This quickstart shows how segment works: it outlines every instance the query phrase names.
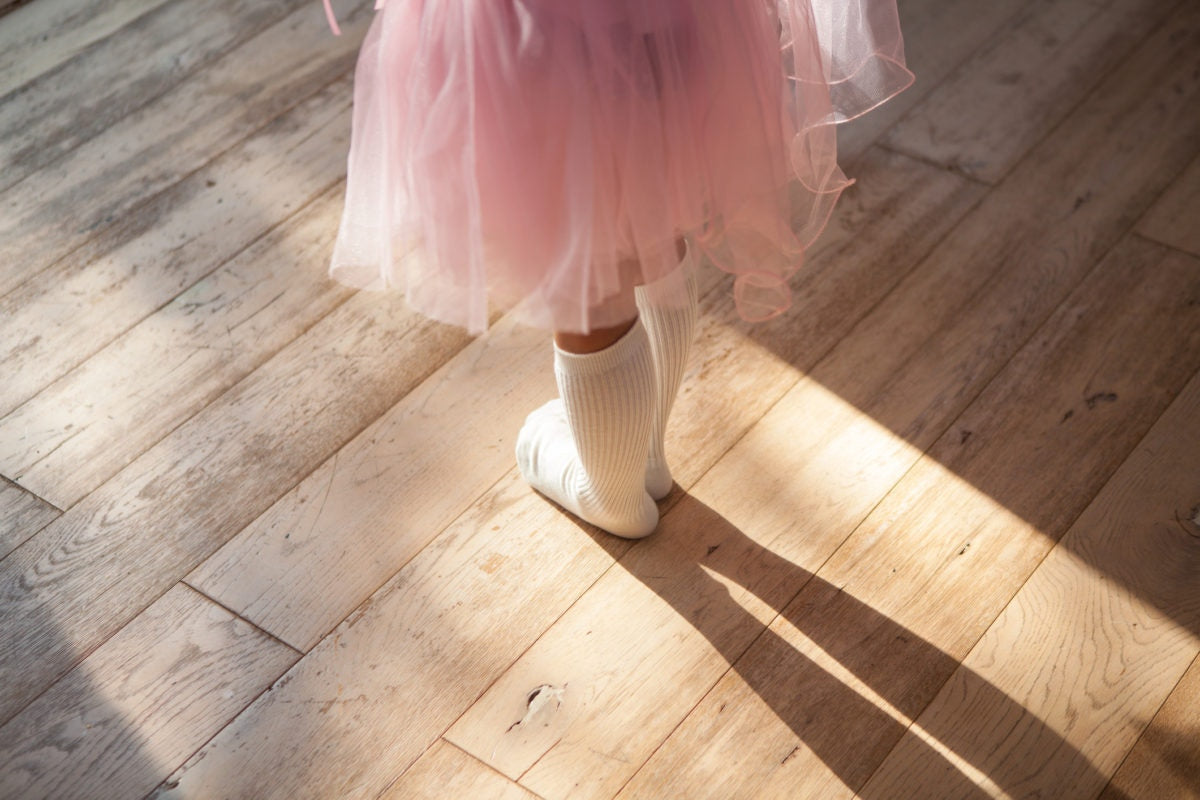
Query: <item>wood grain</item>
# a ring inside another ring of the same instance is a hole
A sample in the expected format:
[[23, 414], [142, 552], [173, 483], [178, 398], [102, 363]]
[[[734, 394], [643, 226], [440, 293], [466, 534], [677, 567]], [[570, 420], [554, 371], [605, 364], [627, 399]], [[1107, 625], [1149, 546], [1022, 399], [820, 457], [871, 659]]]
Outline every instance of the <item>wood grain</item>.
[[[137, 229], [102, 235], [0, 298], [0, 366], [11, 376], [0, 389], [0, 412], [5, 415], [208, 275], [344, 175], [350, 83], [343, 79], [328, 86], [192, 175], [137, 207]], [[23, 467], [31, 463], [28, 455], [16, 459]]]
[[898, 4], [907, 64], [916, 77], [915, 83], [901, 94], [865, 115], [838, 128], [839, 159], [853, 163], [908, 112], [918, 105], [962, 63], [987, 44], [1008, 20], [1032, 5], [1031, 0], [1002, 0], [982, 4], [964, 0], [906, 0]]
[[[958, 754], [1012, 796], [1092, 797], [1099, 793], [1200, 649], [1200, 526], [1187, 519], [1200, 505], [1194, 455], [1200, 446], [1200, 376], [1194, 378], [1016, 595], [860, 793], [864, 797], [893, 797], [900, 793], [944, 797], [955, 776], [952, 764], [932, 762], [921, 754], [929, 749]], [[1178, 258], [1196, 278], [1190, 296], [1200, 301], [1200, 260]]]
[[[1115, 234], [1151, 202], [1163, 180], [1153, 163], [1187, 163], [1191, 144], [1175, 135], [1195, 136], [1200, 130], [1163, 128], [1147, 118], [1155, 113], [1194, 124], [1185, 95], [1163, 88], [1162, 73], [1176, 70], [1193, 37], [1191, 16], [1185, 16], [1142, 48], [1139, 69], [1123, 74], [1059, 129], [1055, 139], [1029, 156], [1012, 179], [993, 191], [810, 375], [829, 393], [869, 414], [868, 424], [850, 425], [854, 418], [804, 384], [764, 418], [762, 439], [751, 433], [693, 491], [699, 502], [729, 521], [709, 547], [750, 537], [763, 549], [782, 548], [778, 554], [802, 569], [757, 575], [750, 565], [745, 570], [750, 591], [783, 579], [794, 593], [917, 457], [877, 429], [893, 430], [919, 450], [929, 447], [1114, 242]], [[619, 680], [609, 671], [577, 689], [590, 705], [567, 726], [539, 739], [544, 756], [534, 764], [535, 747], [499, 768], [507, 774], [526, 772], [521, 782], [543, 796], [564, 796], [578, 780], [598, 797], [619, 787], [655, 746], [642, 710], [621, 702], [631, 692], [649, 692], [651, 682], [675, 705], [689, 692], [696, 702], [738, 654], [736, 639], [726, 639], [720, 627], [703, 672], [618, 669]], [[568, 635], [583, 624], [568, 614], [459, 723], [448, 738], [488, 763], [502, 731], [495, 723], [535, 678], [525, 668], [557, 653], [567, 659], [559, 668], [576, 669]], [[663, 636], [652, 660], [664, 662], [688, 646], [687, 664], [707, 646], [698, 633], [685, 640]], [[611, 608], [623, 605], [628, 587], [607, 575], [590, 593], [605, 592]], [[640, 621], [657, 612], [657, 623], [675, 631], [670, 614], [640, 602], [627, 613]], [[795, 475], [837, 475], [848, 467], [852, 473], [831, 485], [825, 478], [797, 484]], [[1099, 191], [1097, 167], [1105, 169], [1104, 185], [1119, 176], [1125, 191]], [[690, 615], [707, 602], [704, 595], [680, 600]], [[595, 645], [608, 652], [623, 652], [625, 639]], [[761, 494], [745, 475], [780, 476], [774, 481], [761, 481]], [[676, 560], [676, 569], [696, 568], [689, 551]], [[827, 430], [844, 430], [844, 440], [822, 441]], [[677, 720], [662, 719], [658, 735], [665, 737]], [[625, 732], [634, 730], [643, 748], [635, 751]], [[805, 403], [821, 402], [819, 415], [808, 416]], [[765, 420], [791, 417], [777, 432]], [[698, 506], [691, 512], [711, 521], [713, 514]], [[814, 430], [815, 421], [832, 414], [832, 422]], [[923, 687], [926, 702], [941, 682]], [[596, 755], [617, 752], [629, 763]], [[1097, 143], [1096, 129], [1109, 131], [1109, 137]], [[1041, 206], [1030, 206], [1029, 196], [1044, 197]], [[629, 718], [616, 718], [616, 708], [628, 709]], [[1092, 202], [1074, 202], [1086, 193]]]
[[[549, 349], [542, 334], [514, 332], [506, 322], [486, 341], [477, 342], [460, 356], [461, 366], [439, 374], [351, 443], [192, 575], [194, 585], [301, 650], [307, 650], [511, 466], [514, 441], [524, 415], [554, 395]], [[815, 253], [796, 294], [806, 299], [792, 319], [759, 329], [780, 355], [804, 364], [832, 344], [934, 240], [960, 202], [974, 197], [975, 189], [905, 159], [885, 155], [867, 163], [861, 189], [846, 205], [822, 249]], [[703, 321], [691, 369], [680, 396], [668, 449], [678, 467], [675, 478], [683, 485], [691, 484], [765, 408], [796, 380], [794, 369], [766, 350], [755, 358], [727, 325]], [[733, 315], [723, 286], [705, 299], [721, 320]], [[867, 226], [865, 220], [898, 206], [886, 224]], [[362, 532], [347, 541], [344, 531]]]
[[[331, 37], [322, 17], [305, 6], [178, 85], [174, 90], [121, 119], [59, 159], [0, 194], [0, 260], [21, 266], [0, 272], [0, 295], [103, 233], [108, 237], [98, 245], [104, 253], [155, 223], [155, 216], [143, 217], [140, 206], [300, 102], [347, 73], [353, 65], [355, 46], [371, 16], [370, 3], [362, 2], [344, 21], [345, 37]], [[77, 203], [79, 197], [93, 198], [93, 202]]]
[[514, 468], [488, 493], [307, 654], [295, 667], [175, 773], [155, 798], [214, 796], [269, 798], [314, 797], [374, 797], [410, 766], [464, 710], [575, 598], [569, 588], [589, 584], [612, 563], [609, 548], [622, 546], [613, 538], [594, 536], [531, 492]]
[[446, 742], [439, 740], [382, 795], [379, 800], [443, 800], [447, 798], [473, 798], [493, 800], [536, 800], [536, 796]]
[[[335, 102], [335, 108], [303, 103], [305, 126], [295, 126], [296, 119], [282, 121], [282, 131], [271, 131], [194, 176], [195, 201], [183, 204], [148, 235], [103, 262], [76, 272], [28, 299], [23, 287], [7, 299], [22, 300], [1, 329], [18, 335], [23, 325], [40, 318], [43, 327], [30, 331], [5, 362], [17, 375], [4, 393], [25, 394], [89, 350], [174, 293], [175, 298], [0, 420], [0, 469], [33, 491], [45, 491], [61, 508], [71, 506], [345, 300], [351, 293], [328, 279], [326, 272], [344, 189], [337, 183], [302, 212], [264, 236], [262, 232], [337, 174], [339, 160], [328, 155], [341, 145], [345, 107], [341, 83], [321, 100]], [[127, 256], [167, 248], [169, 242], [177, 245], [173, 259], [139, 270]], [[68, 302], [82, 283], [99, 284], [90, 302], [81, 307]], [[200, 273], [251, 241], [255, 243], [204, 279]], [[264, 183], [279, 192], [263, 198]], [[87, 336], [91, 346], [69, 346]], [[179, 294], [180, 286], [198, 280]]]
[[[916, 716], [1082, 508], [1196, 368], [1200, 318], [1189, 303], [1199, 289], [1200, 272], [1170, 251], [1132, 238], [1095, 273], [856, 529], [758, 642], [710, 694], [626, 790], [631, 797], [661, 790], [666, 775], [672, 792], [718, 797], [733, 776], [680, 769], [681, 760], [717, 765], [727, 758], [740, 759], [746, 796], [837, 795], [858, 789]], [[770, 454], [772, 441], [786, 440], [787, 430], [771, 430], [767, 415], [757, 450]], [[756, 515], [726, 513], [734, 525], [750, 532], [769, 511]], [[1102, 382], [1119, 399], [1088, 402]], [[784, 399], [773, 411], [786, 419], [797, 416]], [[737, 475], [736, 449], [719, 465]], [[995, 701], [1011, 713], [1017, 709], [1000, 694]], [[841, 747], [847, 739], [857, 742], [852, 756]], [[925, 748], [927, 762], [941, 764], [939, 756]], [[710, 502], [723, 512], [732, 501]], [[981, 753], [960, 753], [974, 763]], [[979, 691], [997, 695], [984, 681]], [[1148, 276], [1163, 275], [1151, 289]]]
[[[145, 13], [163, 4], [163, 0], [100, 0], [83, 7], [74, 0], [41, 0], [10, 11], [0, 23], [0, 99], [42, 74], [69, 60], [92, 44], [103, 39]], [[11, 9], [12, 3], [0, 4], [0, 13]]]
[[0, 560], [10, 552], [58, 516], [61, 512], [35, 495], [0, 477]]
[[[421, 319], [399, 307], [394, 296], [359, 293], [0, 562], [0, 591], [9, 612], [0, 620], [0, 680], [7, 688], [0, 698], [0, 718], [7, 719], [165, 590], [228, 540], [325, 459], [422, 381], [437, 364], [466, 344], [464, 333]], [[53, 630], [41, 625], [54, 619]]]
[[1151, 800], [1170, 797], [1179, 800], [1195, 800], [1200, 797], [1200, 657], [1193, 663], [1155, 716], [1098, 800]]
[[[159, 6], [132, 20], [122, 29], [52, 71], [43, 74], [0, 103], [0, 190], [5, 189], [105, 130], [112, 124], [176, 86], [182, 79], [296, 10], [300, 0], [197, 0], [188, 4]], [[60, 26], [30, 33], [36, 38], [54, 42], [60, 35], [75, 38], [74, 20], [59, 20]]]
[[1137, 228], [1138, 232], [1147, 237], [1200, 256], [1200, 157], [1197, 157], [1172, 183], [1168, 189], [1142, 219]]
[[[401, 570], [400, 574], [298, 664], [296, 681], [246, 713], [199, 758], [183, 770], [182, 789], [284, 797], [313, 781], [331, 795], [350, 785], [379, 786], [430, 743], [609, 566], [626, 544], [598, 533], [600, 547], [577, 524], [529, 490], [512, 472]], [[812, 359], [854, 323], [919, 254], [926, 251], [976, 191], [957, 178], [885, 155], [860, 183], [858, 199], [844, 206], [847, 216], [831, 229], [828, 249], [812, 260], [811, 269], [829, 274], [840, 267], [844, 280], [814, 283], [795, 312], [796, 323], [817, 333], [809, 351], [782, 337], [797, 359]], [[693, 454], [677, 462], [676, 481], [688, 487], [796, 378], [795, 369], [765, 347], [751, 346], [723, 320], [731, 304], [722, 286], [705, 299], [720, 313], [704, 318], [668, 442], [668, 452]], [[289, 700], [327, 684], [330, 673], [351, 693], [365, 695], [371, 716], [333, 722]], [[319, 759], [293, 762], [302, 751], [288, 747], [267, 753], [253, 745], [255, 731], [268, 729], [296, 743], [315, 737], [342, 742]], [[362, 544], [380, 536], [373, 528], [352, 539], [347, 535], [366, 526], [349, 516], [346, 528], [329, 525], [322, 535], [350, 551], [345, 564], [368, 570]], [[275, 558], [289, 560], [286, 568], [306, 575], [287, 553], [259, 537], [263, 550], [235, 545], [254, 569], [271, 569]], [[423, 596], [433, 591], [466, 603], [453, 617], [433, 617]], [[245, 765], [269, 761], [276, 774], [296, 774], [293, 782], [265, 787]], [[364, 498], [348, 481], [328, 496], [348, 510]], [[310, 596], [299, 581], [275, 581], [270, 591], [300, 598]], [[522, 373], [548, 381], [549, 355], [536, 355], [536, 365]], [[872, 208], [897, 208], [894, 219], [871, 226]], [[297, 604], [292, 614], [299, 619], [329, 611]], [[459, 357], [474, 362], [485, 345], [476, 341]], [[420, 650], [417, 660], [393, 664], [394, 653]], [[351, 777], [337, 776], [321, 765], [327, 759]], [[521, 699], [504, 711], [517, 713], [505, 726], [520, 718]], [[430, 675], [454, 676], [454, 681], [426, 681]], [[385, 498], [368, 504], [369, 514], [387, 502]], [[402, 718], [388, 710], [397, 707], [412, 709]], [[857, 294], [846, 290], [856, 284], [865, 288]], [[348, 581], [354, 572], [338, 565]], [[900, 193], [912, 201], [903, 208]]]
[[1162, 20], [1172, 5], [1151, 0], [1117, 0], [1099, 5], [1091, 0], [1053, 0], [1033, 3], [1007, 22], [995, 36], [888, 132], [882, 141], [888, 147], [957, 169], [972, 177], [993, 184], [1009, 172], [1015, 162], [1060, 121]]
[[0, 729], [0, 790], [6, 798], [91, 798], [140, 797], [158, 785], [170, 768], [196, 749], [294, 662], [299, 655], [187, 588], [176, 585], [36, 701]]

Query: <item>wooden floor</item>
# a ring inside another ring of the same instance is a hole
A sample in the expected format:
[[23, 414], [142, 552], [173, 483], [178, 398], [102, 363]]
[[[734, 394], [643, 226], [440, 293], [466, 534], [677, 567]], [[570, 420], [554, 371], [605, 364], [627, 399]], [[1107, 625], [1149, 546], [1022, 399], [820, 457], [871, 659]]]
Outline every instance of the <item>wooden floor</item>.
[[513, 471], [513, 440], [525, 413], [554, 394], [547, 336], [500, 321], [480, 339], [417, 317], [393, 296], [350, 292], [324, 277], [341, 205], [354, 54], [372, 14], [369, 0], [336, 2], [346, 35], [333, 39], [314, 0], [37, 0], [7, 4], [0, 25], [0, 790], [2, 798], [687, 798], [1200, 798], [1200, 5], [1192, 0], [901, 0], [908, 55], [919, 82], [893, 103], [844, 129], [846, 169], [858, 178], [795, 284], [798, 305], [786, 318], [755, 327], [737, 321], [726, 282], [706, 276], [701, 324], [667, 444], [677, 481], [656, 536], [632, 545], [580, 524], [532, 493]]

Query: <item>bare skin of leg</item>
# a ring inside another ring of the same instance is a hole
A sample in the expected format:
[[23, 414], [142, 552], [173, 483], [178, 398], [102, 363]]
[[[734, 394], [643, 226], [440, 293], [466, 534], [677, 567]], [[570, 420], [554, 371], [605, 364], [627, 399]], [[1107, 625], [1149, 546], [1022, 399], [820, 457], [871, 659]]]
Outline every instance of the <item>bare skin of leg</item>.
[[[585, 354], [597, 352], [613, 345], [631, 329], [637, 318], [637, 309], [634, 299], [633, 286], [629, 285], [623, 289], [619, 296], [610, 301], [620, 308], [628, 311], [628, 321], [611, 327], [598, 328], [586, 334], [555, 331], [554, 336], [555, 344], [563, 351], [576, 354]], [[681, 260], [686, 253], [686, 243], [680, 238], [675, 241], [677, 255]], [[629, 265], [636, 271], [636, 262]]]

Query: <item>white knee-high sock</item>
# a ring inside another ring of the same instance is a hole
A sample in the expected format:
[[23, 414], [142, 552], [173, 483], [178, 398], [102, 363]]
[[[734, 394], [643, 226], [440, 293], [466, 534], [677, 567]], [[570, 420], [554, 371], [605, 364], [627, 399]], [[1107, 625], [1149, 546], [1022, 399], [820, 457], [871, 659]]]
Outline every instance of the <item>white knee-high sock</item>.
[[646, 471], [646, 489], [655, 500], [665, 498], [671, 491], [673, 480], [665, 458], [664, 444], [667, 422], [684, 373], [697, 319], [698, 287], [694, 270], [686, 263], [687, 298], [679, 298], [677, 288], [668, 294], [663, 281], [636, 287], [635, 294], [638, 309], [650, 341], [656, 376], [656, 404]]
[[616, 344], [593, 354], [572, 354], [555, 348], [555, 371], [561, 397], [530, 413], [517, 439], [517, 461], [522, 473], [531, 486], [581, 518], [621, 537], [640, 538], [652, 533], [658, 522], [657, 506], [644, 488], [646, 457], [654, 414], [655, 393], [653, 360], [645, 330], [639, 320]]

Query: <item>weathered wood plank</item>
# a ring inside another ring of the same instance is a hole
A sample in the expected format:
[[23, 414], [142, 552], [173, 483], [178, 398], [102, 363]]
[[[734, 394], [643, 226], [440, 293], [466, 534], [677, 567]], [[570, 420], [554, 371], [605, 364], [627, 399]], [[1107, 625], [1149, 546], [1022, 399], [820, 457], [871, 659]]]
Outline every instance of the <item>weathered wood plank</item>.
[[[172, 4], [152, 9], [61, 67], [45, 74], [0, 101], [0, 191], [7, 188], [81, 144], [97, 136], [116, 121], [163, 94], [187, 76], [294, 11], [302, 0], [198, 0], [184, 5]], [[36, 35], [54, 42], [59, 29]], [[69, 19], [62, 30], [73, 33]]]
[[[0, 295], [104, 232], [103, 240], [95, 243], [102, 254], [157, 223], [154, 214], [144, 218], [140, 206], [165, 189], [352, 69], [357, 44], [372, 14], [369, 2], [360, 2], [344, 21], [345, 37], [331, 37], [322, 15], [306, 5], [178, 85], [173, 91], [128, 115], [46, 167], [0, 194], [0, 260], [15, 267], [0, 272]], [[77, 255], [84, 260], [97, 254], [93, 249]]]
[[1030, 5], [1033, 0], [1003, 0], [981, 4], [965, 0], [904, 0], [899, 7], [907, 64], [916, 77], [914, 85], [892, 100], [862, 117], [838, 128], [839, 156], [853, 162], [910, 110], [922, 102], [957, 66], [983, 47], [1007, 21]]
[[1141, 221], [1136, 230], [1144, 236], [1200, 256], [1200, 157], [1198, 157], [1172, 184]]
[[[811, 374], [815, 381], [921, 449], [933, 442], [1156, 195], [1165, 178], [1189, 159], [1198, 129], [1189, 105], [1200, 99], [1200, 70], [1195, 71], [1182, 94], [1163, 77], [1197, 61], [1195, 14], [1189, 10], [1142, 48], [1132, 69], [1120, 73], [1062, 126], [1054, 138], [1023, 161], [1014, 177], [998, 188]], [[804, 402], [829, 404], [802, 385], [780, 404], [797, 420], [753, 446], [753, 433], [709, 475], [727, 474], [731, 487], [720, 511], [739, 530], [810, 571], [817, 567], [915, 460], [903, 442], [880, 436], [844, 412], [826, 419], [809, 415]], [[589, 707], [539, 741], [547, 755], [536, 761], [529, 749], [505, 765], [491, 759], [505, 728], [495, 726], [534, 678], [525, 666], [565, 653], [563, 669], [587, 670], [563, 644], [577, 628], [569, 614], [457, 724], [447, 738], [509, 775], [527, 772], [521, 782], [541, 794], [561, 794], [576, 779], [598, 795], [620, 786], [635, 766], [592, 754], [617, 752], [636, 763], [628, 731], [636, 731], [647, 755], [655, 744], [640, 713], [619, 723], [611, 718], [632, 692], [647, 692], [658, 671], [622, 667], [618, 681], [608, 669], [591, 684], [575, 682]], [[737, 654], [734, 640], [716, 645], [720, 652], [694, 655], [709, 646], [697, 633], [688, 641], [663, 637], [652, 662], [707, 658], [708, 671], [687, 671], [689, 696], [697, 700]], [[657, 695], [687, 710], [678, 674], [672, 670]], [[853, 475], [829, 487], [824, 479], [796, 485], [794, 476], [849, 470]], [[627, 601], [629, 588], [610, 573], [593, 592], [613, 581], [609, 608]], [[635, 619], [657, 613], [660, 624], [671, 624], [652, 604], [624, 612]], [[825, 433], [845, 425], [844, 438], [824, 442]], [[687, 609], [698, 614], [708, 601], [701, 595]], [[675, 723], [667, 714], [660, 730], [664, 737]], [[604, 645], [617, 653], [628, 644], [623, 640]], [[748, 484], [745, 475], [779, 477]], [[686, 550], [680, 563], [695, 565], [695, 555]]]
[[542, 330], [516, 329], [506, 319], [355, 438], [189, 576], [188, 582], [305, 653], [512, 467], [516, 432], [529, 409], [555, 395], [548, 337]]
[[0, 560], [10, 552], [59, 515], [60, 511], [28, 491], [0, 477]]
[[443, 740], [439, 740], [394, 784], [381, 796], [379, 800], [443, 800], [447, 798], [476, 798], [492, 800], [536, 800], [536, 796]]
[[[463, 365], [415, 392], [209, 560], [190, 579], [195, 586], [305, 652], [511, 466], [515, 436], [526, 413], [555, 395], [545, 335], [513, 334], [506, 324], [464, 357]], [[859, 190], [849, 197], [797, 287], [805, 302], [797, 314], [760, 330], [786, 358], [807, 365], [828, 348], [897, 280], [904, 264], [914, 262], [978, 192], [964, 182], [902, 158], [884, 155], [867, 161]], [[668, 448], [678, 466], [676, 480], [688, 486], [748, 425], [796, 380], [794, 369], [765, 352], [755, 359], [727, 326], [706, 323], [701, 326], [692, 373], [713, 381], [705, 391], [686, 381]], [[705, 300], [727, 318], [728, 302], [723, 286]], [[388, 529], [389, 536], [363, 535], [348, 545], [341, 531]], [[748, 406], [744, 398], [749, 392], [759, 395]], [[395, 489], [380, 493], [381, 484]]]
[[[238, 719], [181, 773], [180, 796], [197, 792], [286, 797], [305, 790], [337, 796], [348, 786], [382, 787], [438, 737], [470, 703], [624, 551], [625, 543], [600, 534], [595, 542], [573, 521], [530, 491], [513, 471], [401, 570], [399, 574], [299, 662], [290, 679]], [[792, 323], [813, 333], [811, 340], [798, 345], [784, 324], [773, 327], [781, 352], [788, 351], [805, 367], [855, 324], [915, 259], [936, 241], [977, 195], [976, 188], [946, 173], [886, 154], [867, 162], [872, 166], [831, 227], [826, 248], [808, 265], [814, 274], [827, 276], [802, 290]], [[676, 461], [676, 481], [688, 487], [796, 380], [796, 370], [765, 347], [750, 345], [723, 320], [731, 304], [721, 287], [704, 298], [712, 313], [702, 318], [694, 356], [668, 440], [668, 452], [692, 454]], [[347, 696], [367, 698], [352, 713], [332, 720], [296, 702], [314, 691], [326, 698], [333, 674]], [[322, 537], [345, 543], [351, 530], [363, 530], [360, 538], [380, 536], [364, 521], [382, 513], [373, 503], [360, 518], [344, 517], [348, 528], [325, 528]], [[298, 760], [307, 741], [333, 742], [322, 756]], [[331, 562], [353, 581], [353, 567], [373, 569], [363, 561], [343, 558]], [[296, 604], [292, 614], [324, 620], [327, 609]], [[255, 745], [259, 732], [269, 729], [279, 746], [267, 752]], [[255, 569], [271, 562], [247, 545], [241, 550]], [[266, 785], [258, 778], [269, 761], [272, 773], [289, 777]], [[481, 339], [457, 357], [472, 362], [485, 345]], [[549, 373], [549, 351], [529, 374]], [[303, 599], [290, 582], [279, 582], [285, 593]], [[429, 681], [429, 675], [452, 676], [453, 680]], [[274, 551], [260, 538], [265, 554]]]
[[1172, 4], [1151, 0], [1114, 0], [1099, 5], [1093, 0], [1043, 0], [1030, 5], [1003, 26], [993, 38], [888, 132], [882, 141], [888, 147], [954, 168], [982, 181], [994, 184], [1009, 172], [1014, 163], [1071, 111], [1114, 66], [1120, 63], [1169, 12]]
[[[142, 797], [296, 661], [299, 655], [185, 586], [177, 585], [0, 729], [0, 793], [7, 798], [89, 798]], [[52, 630], [54, 620], [42, 620]]]
[[[1200, 523], [1186, 518], [1200, 509], [1195, 455], [1200, 449], [1200, 378], [1195, 377], [1028, 580], [862, 790], [862, 797], [945, 796], [958, 777], [948, 757], [926, 758], [931, 751], [963, 759], [1011, 796], [1092, 797], [1100, 792], [1200, 650]], [[1200, 260], [1188, 259], [1194, 281], [1192, 297], [1200, 297]]]
[[[0, 413], [5, 416], [205, 277], [344, 176], [350, 84], [341, 79], [307, 100], [219, 158], [139, 208], [141, 230], [95, 255], [77, 251], [0, 299], [0, 369], [10, 377], [0, 389]], [[21, 476], [88, 425], [50, 411], [59, 396], [95, 376], [103, 383], [109, 376], [86, 366], [82, 375], [74, 376], [0, 425], [0, 463]], [[67, 506], [93, 485], [87, 472], [61, 485], [31, 477]], [[120, 408], [121, 391], [97, 401], [95, 383], [82, 389], [85, 402], [96, 403], [96, 414]], [[270, 259], [282, 273], [294, 268], [295, 253], [277, 251]], [[314, 269], [327, 262], [329, 251], [309, 250], [304, 252]], [[177, 316], [187, 307], [177, 302], [159, 313], [157, 318]], [[337, 211], [325, 218], [329, 228], [336, 230]], [[108, 367], [114, 355], [100, 359]], [[203, 294], [203, 283], [192, 292]]]
[[1178, 800], [1197, 800], [1200, 796], [1200, 657], [1193, 663], [1152, 721], [1098, 800], [1154, 800], [1158, 798], [1174, 798]]
[[[747, 794], [835, 797], [858, 790], [997, 614], [1200, 362], [1200, 312], [1187, 302], [1200, 288], [1200, 272], [1167, 249], [1132, 238], [1114, 253], [879, 504], [865, 520], [823, 566], [776, 621], [678, 729], [627, 789], [630, 796], [644, 796], [670, 775], [670, 791], [713, 797], [730, 788], [729, 777], [695, 769], [679, 773], [680, 758], [716, 766], [729, 757], [740, 761]], [[770, 416], [747, 439], [748, 456], [734, 451], [720, 465], [730, 498], [746, 462], [779, 461], [773, 441], [789, 441], [790, 429], [775, 427]], [[721, 511], [735, 529], [754, 532], [781, 512], [742, 511], [736, 501], [695, 494]], [[847, 695], [830, 673], [831, 663], [863, 687], [847, 701], [859, 710], [843, 714], [829, 698]], [[980, 686], [1010, 713], [1019, 708], [983, 681]], [[771, 412], [787, 418], [797, 415], [788, 397]], [[939, 756], [925, 748], [926, 758], [937, 764]], [[980, 753], [959, 753], [973, 764]], [[801, 568], [820, 561], [793, 559]]]
[[[5, 719], [61, 676], [81, 658], [266, 509], [288, 489], [423, 380], [443, 360], [466, 344], [465, 334], [446, 326], [420, 320], [389, 295], [358, 293], [282, 351], [0, 562], [0, 592], [8, 611], [0, 621], [0, 719]], [[53, 629], [40, 625], [53, 618]]]
[[[326, 264], [336, 230], [344, 186], [337, 184], [296, 216], [256, 242], [216, 272], [196, 284], [67, 375], [0, 420], [0, 468], [34, 492], [43, 492], [60, 507], [68, 508], [258, 366], [349, 296], [351, 292], [327, 279]], [[260, 180], [273, 181], [292, 197], [291, 189], [314, 190], [314, 186], [297, 186], [292, 182], [324, 147], [311, 152], [292, 147], [294, 158], [265, 174], [232, 172], [220, 198], [211, 197], [214, 210], [221, 199], [232, 199], [230, 223], [189, 242], [176, 257], [188, 265], [205, 264], [205, 256], [221, 257], [224, 247], [234, 247], [255, 235], [252, 229], [238, 231], [240, 218], [254, 218], [237, 195], [253, 190]], [[122, 312], [137, 304], [120, 302], [134, 287], [127, 283], [102, 306], [98, 302], [64, 321], [58, 332], [64, 344], [92, 329], [101, 342], [108, 322], [119, 326]], [[154, 238], [161, 243], [178, 237], [179, 231], [167, 225]], [[55, 350], [24, 363], [54, 363]], [[31, 318], [44, 306], [31, 306], [28, 314], [18, 311], [16, 319]], [[153, 284], [140, 297], [153, 303]]]
[[163, 4], [164, 0], [99, 0], [83, 7], [75, 0], [40, 0], [7, 14], [0, 24], [0, 98], [70, 59], [93, 43], [103, 39], [143, 14]]
[[612, 556], [604, 549], [616, 540], [597, 540], [550, 505], [533, 496], [514, 468], [499, 484], [414, 559], [179, 770], [154, 796], [159, 799], [214, 796], [267, 798], [318, 797], [375, 797], [432, 745], [469, 702], [532, 641], [546, 624], [570, 605], [573, 597], [564, 587], [586, 585], [611, 564]]

